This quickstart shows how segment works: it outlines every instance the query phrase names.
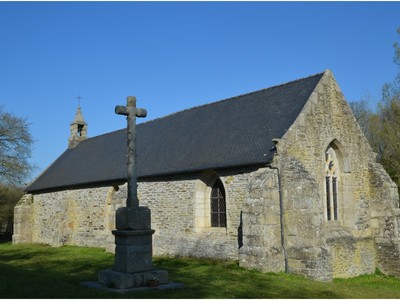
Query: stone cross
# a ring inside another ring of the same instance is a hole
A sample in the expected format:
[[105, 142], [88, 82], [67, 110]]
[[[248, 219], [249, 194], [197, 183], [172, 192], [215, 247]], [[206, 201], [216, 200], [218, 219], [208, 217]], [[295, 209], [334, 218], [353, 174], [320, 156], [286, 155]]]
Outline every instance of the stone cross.
[[127, 116], [127, 120], [128, 126], [127, 125], [128, 147], [128, 194], [126, 206], [130, 208], [139, 208], [139, 203], [137, 195], [137, 182], [136, 159], [136, 117], [146, 117], [147, 113], [146, 109], [136, 108], [136, 97], [128, 96], [127, 99], [127, 106], [115, 106], [115, 114], [123, 115]]
[[128, 129], [128, 194], [126, 207], [119, 207], [116, 211], [116, 230], [111, 231], [115, 237], [115, 256], [114, 265], [112, 270], [104, 270], [99, 273], [99, 283], [107, 287], [113, 286], [118, 289], [127, 289], [141, 287], [145, 287], [153, 277], [158, 279], [160, 284], [168, 284], [168, 272], [164, 270], [155, 269], [152, 263], [152, 234], [156, 231], [151, 229], [151, 212], [149, 208], [145, 206], [139, 207], [139, 203], [137, 195], [136, 153], [136, 117], [145, 117], [148, 112], [144, 109], [136, 108], [136, 97], [127, 97], [127, 106], [115, 106], [115, 113], [127, 116]]

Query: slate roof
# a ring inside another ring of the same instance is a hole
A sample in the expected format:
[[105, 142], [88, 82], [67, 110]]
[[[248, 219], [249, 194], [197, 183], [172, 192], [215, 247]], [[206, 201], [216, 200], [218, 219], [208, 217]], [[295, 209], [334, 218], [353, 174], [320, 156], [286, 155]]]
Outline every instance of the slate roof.
[[[295, 120], [324, 73], [312, 76], [269, 88], [181, 111], [174, 114], [137, 125], [137, 165], [139, 178], [212, 169], [265, 164], [271, 161], [274, 153], [272, 138], [281, 138]], [[126, 163], [126, 128], [82, 141], [76, 148], [67, 150], [25, 190], [33, 193], [45, 190], [57, 190], [73, 187], [110, 182], [126, 181], [127, 168]]]

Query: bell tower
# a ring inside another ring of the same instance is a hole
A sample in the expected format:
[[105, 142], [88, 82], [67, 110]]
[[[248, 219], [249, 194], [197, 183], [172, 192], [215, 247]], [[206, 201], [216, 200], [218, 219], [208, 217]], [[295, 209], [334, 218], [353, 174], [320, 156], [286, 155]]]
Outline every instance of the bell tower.
[[[68, 139], [68, 148], [71, 149], [75, 148], [80, 142], [86, 139], [87, 139], [87, 124], [84, 120], [81, 109], [80, 105], [78, 104], [74, 119], [70, 125], [70, 135]], [[80, 99], [80, 97], [77, 98]]]

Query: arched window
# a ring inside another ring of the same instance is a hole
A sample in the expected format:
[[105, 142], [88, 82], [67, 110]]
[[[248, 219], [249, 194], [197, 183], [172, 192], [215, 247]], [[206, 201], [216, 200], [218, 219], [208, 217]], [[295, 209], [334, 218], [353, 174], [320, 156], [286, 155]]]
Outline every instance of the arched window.
[[338, 198], [338, 184], [340, 172], [339, 163], [335, 150], [330, 145], [325, 154], [325, 184], [326, 206], [326, 218], [328, 221], [333, 220], [338, 220], [339, 211], [338, 204], [339, 199]]
[[213, 185], [211, 191], [210, 201], [211, 207], [211, 227], [226, 227], [226, 205], [225, 192], [223, 184], [222, 184], [221, 180], [217, 179]]
[[217, 232], [222, 231], [226, 229], [229, 221], [228, 218], [227, 209], [229, 209], [229, 203], [227, 203], [229, 197], [226, 192], [224, 184], [217, 174], [212, 170], [207, 170], [201, 174], [195, 185], [194, 202], [194, 232], [207, 232], [210, 230]]

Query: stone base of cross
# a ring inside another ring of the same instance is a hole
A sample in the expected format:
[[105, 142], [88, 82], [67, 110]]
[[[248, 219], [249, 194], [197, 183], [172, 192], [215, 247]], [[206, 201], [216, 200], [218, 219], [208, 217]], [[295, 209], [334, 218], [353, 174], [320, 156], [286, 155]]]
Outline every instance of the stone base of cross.
[[121, 207], [116, 212], [116, 230], [111, 231], [115, 237], [115, 258], [112, 270], [104, 270], [99, 273], [99, 283], [119, 289], [127, 289], [148, 286], [151, 282], [155, 282], [159, 285], [168, 284], [168, 272], [164, 270], [160, 270], [155, 268], [152, 262], [152, 236], [155, 231], [151, 229], [151, 213], [149, 207], [139, 207], [135, 208], [125, 207]]
[[137, 229], [133, 230], [116, 230], [112, 231], [115, 237], [116, 248], [115, 249], [115, 258], [114, 265], [112, 270], [104, 270], [99, 272], [98, 282], [104, 286], [119, 289], [128, 289], [146, 287], [153, 287], [161, 285], [165, 285], [169, 283], [168, 272], [165, 270], [156, 269], [152, 263], [152, 235], [155, 230], [144, 229], [142, 230]]

